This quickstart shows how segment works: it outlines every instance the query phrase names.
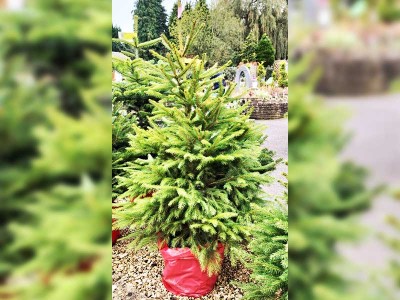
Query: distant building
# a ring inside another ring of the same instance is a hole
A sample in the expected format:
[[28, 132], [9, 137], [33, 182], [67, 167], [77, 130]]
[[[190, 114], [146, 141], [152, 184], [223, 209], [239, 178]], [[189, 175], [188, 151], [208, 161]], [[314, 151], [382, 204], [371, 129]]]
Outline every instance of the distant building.
[[[112, 72], [112, 81], [115, 82], [121, 82], [123, 80], [123, 76], [120, 73], [113, 69]], [[115, 58], [122, 60], [125, 60], [130, 59], [127, 56], [119, 52], [112, 52], [112, 56], [113, 60]]]

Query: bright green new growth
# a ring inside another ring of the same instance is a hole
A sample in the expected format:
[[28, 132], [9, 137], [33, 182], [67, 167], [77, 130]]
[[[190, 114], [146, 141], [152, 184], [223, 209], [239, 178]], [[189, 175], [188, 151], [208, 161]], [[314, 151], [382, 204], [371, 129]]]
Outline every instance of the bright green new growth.
[[283, 63], [281, 63], [279, 71], [279, 76], [278, 83], [279, 87], [288, 87], [288, 75], [286, 71], [286, 65], [283, 61]]
[[[0, 89], [2, 93], [0, 104], [0, 134], [2, 142], [1, 161], [0, 198], [5, 207], [1, 212], [0, 261], [1, 280], [0, 296], [16, 299], [111, 299], [111, 250], [110, 223], [111, 173], [110, 138], [111, 134], [109, 104], [111, 74], [109, 60], [111, 47], [109, 34], [110, 14], [110, 1], [97, 1], [94, 7], [92, 1], [84, 0], [55, 1], [40, 0], [27, 2], [23, 11], [2, 13], [0, 36], [2, 42], [0, 63], [7, 76], [0, 76]], [[92, 24], [89, 28], [83, 24]]]
[[288, 219], [287, 192], [285, 192], [285, 202], [277, 202], [269, 203], [263, 207], [258, 207], [254, 210], [255, 226], [253, 232], [253, 239], [249, 245], [251, 253], [250, 263], [247, 265], [252, 272], [252, 282], [247, 284], [240, 285], [244, 292], [244, 299], [252, 299], [254, 300], [263, 299], [267, 300], [288, 299]]
[[[272, 166], [262, 166], [258, 160], [264, 138], [262, 132], [249, 118], [249, 114], [242, 114], [248, 107], [227, 108], [235, 99], [231, 96], [234, 86], [226, 90], [222, 86], [217, 90], [213, 90], [214, 83], [223, 80], [219, 77], [210, 79], [214, 75], [222, 71], [226, 66], [205, 69], [206, 57], [189, 59], [184, 57], [194, 36], [194, 23], [191, 33], [184, 43], [181, 39], [179, 48], [169, 42], [166, 37], [162, 36], [163, 43], [170, 51], [164, 56], [152, 53], [161, 60], [156, 66], [140, 59], [131, 62], [142, 76], [152, 78], [147, 94], [162, 96], [160, 102], [151, 102], [154, 106], [153, 117], [149, 118], [150, 128], [146, 131], [134, 125], [135, 134], [130, 136], [130, 148], [126, 149], [135, 156], [148, 156], [148, 159], [138, 159], [130, 164], [126, 170], [127, 176], [119, 178], [120, 184], [128, 189], [124, 196], [135, 199], [133, 203], [129, 202], [116, 212], [116, 227], [123, 228], [128, 226], [135, 231], [126, 238], [133, 239], [131, 245], [137, 248], [163, 240], [171, 247], [189, 247], [198, 259], [203, 270], [207, 270], [209, 274], [217, 273], [220, 268], [220, 258], [216, 251], [218, 242], [225, 244], [233, 258], [240, 245], [249, 235], [248, 225], [251, 221], [250, 204], [261, 202], [259, 186], [270, 179], [264, 172]], [[141, 198], [152, 191], [154, 196]], [[169, 91], [163, 96], [159, 91]]]

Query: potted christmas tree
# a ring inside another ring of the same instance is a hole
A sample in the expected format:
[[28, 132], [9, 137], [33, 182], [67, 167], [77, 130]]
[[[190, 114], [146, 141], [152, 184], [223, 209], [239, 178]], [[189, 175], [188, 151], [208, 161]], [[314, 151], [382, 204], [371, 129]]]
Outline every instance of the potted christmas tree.
[[[157, 243], [164, 259], [163, 283], [168, 290], [178, 295], [198, 297], [211, 292], [220, 270], [224, 251], [234, 258], [249, 235], [248, 225], [251, 221], [250, 204], [263, 202], [260, 196], [260, 184], [270, 181], [265, 171], [271, 166], [262, 166], [258, 158], [261, 152], [261, 144], [265, 139], [261, 130], [249, 118], [250, 112], [244, 114], [248, 107], [232, 108], [229, 104], [238, 99], [232, 97], [234, 85], [226, 89], [221, 85], [222, 78], [217, 76], [226, 66], [205, 68], [206, 58], [189, 58], [185, 56], [195, 35], [195, 22], [185, 43], [181, 37], [176, 47], [163, 35], [162, 40], [169, 52], [164, 56], [152, 52], [160, 60], [157, 65], [138, 59], [131, 62], [143, 77], [152, 78], [146, 92], [149, 96], [160, 95], [159, 91], [164, 91], [159, 102], [151, 101], [154, 106], [153, 117], [149, 118], [150, 127], [146, 130], [133, 126], [135, 134], [130, 135], [130, 147], [126, 150], [136, 156], [147, 156], [147, 159], [135, 159], [126, 169], [126, 175], [119, 177], [119, 183], [127, 189], [123, 196], [129, 199], [135, 198], [134, 202], [124, 203], [122, 208], [115, 211], [116, 222], [114, 226], [121, 228], [129, 226], [132, 233], [124, 238], [131, 239], [135, 248]], [[216, 82], [220, 83], [218, 90], [212, 90]], [[152, 197], [145, 197], [149, 192], [153, 192]]]

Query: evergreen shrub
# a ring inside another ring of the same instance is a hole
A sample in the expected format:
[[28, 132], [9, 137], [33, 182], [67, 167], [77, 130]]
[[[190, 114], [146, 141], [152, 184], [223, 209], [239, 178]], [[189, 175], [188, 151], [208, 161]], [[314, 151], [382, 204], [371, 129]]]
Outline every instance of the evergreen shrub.
[[[220, 257], [216, 251], [219, 242], [223, 243], [233, 259], [238, 257], [242, 244], [250, 235], [248, 227], [252, 221], [250, 211], [252, 203], [262, 203], [260, 185], [269, 181], [270, 177], [265, 173], [271, 166], [262, 166], [258, 159], [261, 152], [261, 144], [265, 138], [260, 127], [249, 120], [249, 114], [242, 113], [249, 107], [229, 108], [228, 104], [238, 100], [232, 97], [234, 86], [224, 89], [221, 84], [219, 90], [213, 90], [214, 83], [223, 81], [221, 76], [212, 77], [224, 70], [228, 66], [205, 68], [206, 57], [186, 58], [187, 50], [194, 36], [195, 22], [189, 36], [179, 48], [162, 35], [163, 44], [170, 50], [165, 56], [152, 52], [161, 61], [155, 65], [140, 59], [132, 61], [132, 66], [137, 70], [139, 78], [150, 79], [146, 93], [162, 98], [159, 102], [149, 101], [154, 105], [153, 116], [149, 118], [150, 127], [146, 130], [134, 125], [134, 134], [130, 135], [130, 147], [126, 150], [134, 155], [145, 157], [131, 162], [126, 169], [126, 175], [119, 177], [120, 185], [128, 190], [122, 196], [136, 199], [133, 203], [127, 202], [115, 214], [117, 220], [115, 227], [123, 228], [129, 226], [133, 231], [125, 238], [133, 240], [131, 245], [137, 248], [163, 240], [171, 247], [188, 247], [199, 260], [201, 267], [210, 274], [217, 274], [220, 268]], [[152, 191], [152, 197], [146, 197]]]

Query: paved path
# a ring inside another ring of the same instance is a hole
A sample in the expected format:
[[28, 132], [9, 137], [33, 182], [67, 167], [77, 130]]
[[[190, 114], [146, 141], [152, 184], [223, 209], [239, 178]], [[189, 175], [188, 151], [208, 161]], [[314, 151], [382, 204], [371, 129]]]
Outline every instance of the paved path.
[[[275, 152], [275, 158], [283, 158], [286, 162], [288, 159], [288, 119], [282, 118], [283, 119], [269, 120], [257, 120], [256, 123], [266, 125], [267, 127], [265, 131], [268, 137], [263, 146]], [[278, 182], [276, 182], [268, 186], [263, 187], [264, 191], [272, 195], [282, 195], [284, 190], [283, 186]], [[286, 181], [286, 178], [281, 173], [288, 173], [288, 166], [282, 162], [271, 174], [275, 178]]]
[[[346, 98], [327, 99], [327, 104], [331, 106], [339, 106], [348, 108], [353, 114], [345, 124], [345, 128], [352, 132], [353, 136], [341, 155], [342, 159], [349, 159], [367, 168], [371, 174], [367, 184], [372, 187], [385, 182], [390, 186], [400, 187], [400, 94], [396, 95]], [[386, 216], [390, 214], [395, 215], [400, 218], [400, 201], [396, 201], [388, 195], [380, 195], [374, 202], [370, 210], [361, 216], [361, 223], [366, 226], [371, 234], [361, 243], [357, 245], [342, 245], [338, 248], [347, 258], [356, 264], [367, 268], [383, 268], [388, 266], [388, 259], [394, 255], [375, 234], [385, 232], [395, 234], [392, 229], [385, 221]]]

